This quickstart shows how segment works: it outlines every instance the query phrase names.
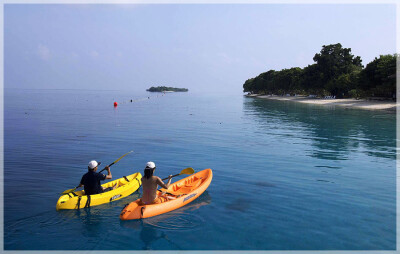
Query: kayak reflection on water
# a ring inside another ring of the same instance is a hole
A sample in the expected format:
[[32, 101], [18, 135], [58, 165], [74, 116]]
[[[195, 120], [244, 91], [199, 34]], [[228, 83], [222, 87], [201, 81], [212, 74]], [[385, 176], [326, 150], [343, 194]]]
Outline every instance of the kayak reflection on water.
[[[165, 232], [158, 230], [155, 228], [147, 225], [143, 225], [140, 235], [140, 239], [143, 241], [144, 245], [143, 250], [151, 250], [151, 247], [152, 243], [160, 239], [164, 239], [173, 244], [173, 246], [174, 244], [176, 249], [181, 249], [178, 245], [172, 242], [167, 236]], [[157, 233], [160, 232], [160, 234]]]

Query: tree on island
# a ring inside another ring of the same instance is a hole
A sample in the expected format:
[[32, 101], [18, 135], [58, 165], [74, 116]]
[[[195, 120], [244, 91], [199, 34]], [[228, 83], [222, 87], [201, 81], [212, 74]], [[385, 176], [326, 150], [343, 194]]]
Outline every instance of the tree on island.
[[152, 87], [146, 90], [146, 91], [153, 92], [171, 92], [169, 91], [176, 92], [188, 92], [188, 89], [186, 88], [177, 88], [162, 86], [158, 86], [156, 87]]
[[346, 96], [349, 90], [355, 88], [355, 84], [350, 81], [351, 77], [358, 74], [362, 69], [361, 59], [359, 56], [355, 57], [351, 53], [351, 48], [342, 48], [342, 44], [338, 43], [330, 45], [323, 46], [321, 52], [315, 55], [313, 59], [316, 63], [318, 70], [321, 74], [320, 76], [323, 87], [324, 85], [324, 90], [328, 91], [331, 94], [339, 97]]
[[357, 88], [361, 90], [367, 91], [371, 95], [382, 97], [393, 97], [396, 93], [396, 63], [397, 55], [396, 54], [392, 55], [382, 55], [378, 58], [376, 58], [371, 62], [361, 71], [360, 76], [360, 80], [359, 84]]
[[295, 68], [285, 69], [278, 71], [272, 70], [262, 73], [256, 77], [246, 80], [243, 86], [243, 91], [261, 94], [315, 94], [321, 96], [332, 95], [338, 97], [359, 97], [378, 96], [392, 98], [395, 93], [396, 87], [396, 64], [397, 54], [380, 56], [370, 63], [363, 69], [361, 57], [351, 54], [351, 48], [343, 48], [341, 44], [337, 44], [323, 45], [321, 51], [315, 55], [313, 59], [315, 63], [304, 68]]

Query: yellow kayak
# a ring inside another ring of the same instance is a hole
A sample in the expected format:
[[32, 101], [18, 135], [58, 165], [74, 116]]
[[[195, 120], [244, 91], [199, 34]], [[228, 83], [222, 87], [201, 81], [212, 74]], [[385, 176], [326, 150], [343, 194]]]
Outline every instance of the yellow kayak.
[[137, 190], [141, 185], [141, 181], [142, 175], [138, 172], [106, 183], [101, 185], [105, 188], [111, 187], [117, 184], [117, 188], [113, 190], [98, 194], [86, 196], [84, 190], [65, 194], [60, 197], [57, 202], [56, 208], [57, 210], [66, 209], [77, 209], [94, 206], [100, 205], [106, 203], [112, 202], [128, 196]]

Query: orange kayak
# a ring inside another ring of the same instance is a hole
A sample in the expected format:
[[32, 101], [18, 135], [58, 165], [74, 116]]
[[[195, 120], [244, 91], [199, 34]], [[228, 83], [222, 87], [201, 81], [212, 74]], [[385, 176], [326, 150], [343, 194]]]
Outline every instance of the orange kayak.
[[[168, 192], [164, 195], [169, 200], [158, 204], [142, 205], [144, 206], [139, 205], [139, 199], [128, 204], [122, 211], [120, 215], [120, 220], [128, 220], [146, 218], [166, 213], [181, 207], [191, 202], [197, 198], [207, 189], [211, 182], [212, 178], [212, 169], [206, 169], [180, 180], [170, 185], [168, 189], [159, 189], [163, 192]], [[161, 191], [156, 195], [161, 196]]]

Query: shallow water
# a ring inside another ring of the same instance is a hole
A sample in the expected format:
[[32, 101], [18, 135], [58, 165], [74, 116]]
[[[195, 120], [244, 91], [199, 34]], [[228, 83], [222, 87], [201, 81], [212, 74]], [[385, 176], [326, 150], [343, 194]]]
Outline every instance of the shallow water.
[[[165, 94], [127, 91], [51, 90], [25, 90], [5, 89], [4, 200], [4, 250], [287, 250], [394, 250], [396, 246], [395, 222], [396, 128], [395, 114], [380, 111], [348, 110], [338, 107], [327, 107], [243, 97], [239, 95], [176, 93]], [[214, 176], [211, 185], [203, 195], [185, 207], [166, 214], [138, 221], [120, 221], [118, 216], [124, 205], [140, 197], [140, 190], [127, 198], [103, 205], [74, 211], [55, 211], [55, 205], [60, 193], [77, 185], [90, 160], [95, 159], [108, 164], [130, 150], [135, 150], [111, 168], [114, 179], [142, 170], [149, 159], [156, 162], [158, 176], [165, 177], [190, 166], [197, 170], [212, 168]], [[113, 101], [117, 101], [121, 104], [114, 109]]]

